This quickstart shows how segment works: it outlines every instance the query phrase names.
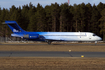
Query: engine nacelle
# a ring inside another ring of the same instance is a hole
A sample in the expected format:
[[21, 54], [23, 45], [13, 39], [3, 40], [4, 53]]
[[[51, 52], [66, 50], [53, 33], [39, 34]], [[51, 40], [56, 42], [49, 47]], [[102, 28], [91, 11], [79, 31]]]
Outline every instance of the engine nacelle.
[[35, 39], [39, 38], [39, 34], [26, 34], [28, 35], [24, 35], [23, 38], [30, 39]]

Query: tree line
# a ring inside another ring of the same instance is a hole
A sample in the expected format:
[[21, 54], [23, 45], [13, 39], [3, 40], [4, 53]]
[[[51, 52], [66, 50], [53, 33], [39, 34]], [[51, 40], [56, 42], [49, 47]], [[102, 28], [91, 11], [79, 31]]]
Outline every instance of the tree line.
[[89, 3], [87, 4], [83, 3], [76, 5], [78, 4], [75, 4], [72, 6], [67, 3], [62, 4], [60, 5], [56, 3], [49, 5], [47, 5], [44, 7], [38, 3], [36, 8], [30, 1], [30, 3], [25, 5], [21, 7], [15, 7], [14, 5], [10, 8], [9, 9], [5, 8], [1, 9], [0, 7], [0, 36], [6, 37], [10, 37], [11, 31], [7, 25], [3, 25], [2, 23], [6, 20], [17, 21], [17, 22], [21, 28], [27, 31], [46, 32], [76, 32], [80, 31], [81, 32], [91, 32], [96, 33], [94, 34], [101, 36], [105, 41], [105, 3], [104, 5], [101, 1], [96, 7], [95, 3], [93, 6]]

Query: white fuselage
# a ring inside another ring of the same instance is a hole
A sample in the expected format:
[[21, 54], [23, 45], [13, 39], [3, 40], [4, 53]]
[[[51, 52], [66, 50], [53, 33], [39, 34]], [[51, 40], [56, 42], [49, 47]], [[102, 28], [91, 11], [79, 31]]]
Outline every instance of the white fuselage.
[[38, 34], [44, 37], [45, 39], [50, 40], [55, 40], [68, 41], [97, 41], [102, 40], [101, 37], [98, 36], [93, 33], [87, 32], [44, 32], [46, 33], [42, 32], [42, 34]]
[[[26, 32], [25, 34], [29, 36], [28, 38], [31, 39], [34, 38], [32, 39], [38, 41], [38, 40], [43, 41], [47, 41], [45, 40], [49, 41], [47, 40], [54, 41], [97, 41], [102, 40], [102, 38], [98, 36], [93, 33], [89, 32]], [[19, 34], [11, 34], [11, 36], [19, 37], [23, 37], [24, 35], [24, 33], [19, 33], [21, 34], [17, 33]], [[37, 39], [33, 37], [36, 37], [36, 36], [33, 35], [37, 35], [36, 34], [40, 36], [37, 36], [38, 38]], [[32, 38], [31, 38], [31, 37], [32, 37]]]

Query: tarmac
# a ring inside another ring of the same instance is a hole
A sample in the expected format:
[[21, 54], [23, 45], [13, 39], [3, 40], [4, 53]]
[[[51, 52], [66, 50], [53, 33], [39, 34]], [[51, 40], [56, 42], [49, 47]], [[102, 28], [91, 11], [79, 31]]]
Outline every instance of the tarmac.
[[[0, 57], [105, 57], [105, 52], [72, 52], [69, 50], [68, 52], [58, 51], [60, 52], [56, 51], [0, 51]], [[96, 46], [105, 46], [105, 43], [101, 44], [93, 44], [89, 43], [91, 44], [50, 44], [53, 45], [70, 45], [70, 46], [74, 45], [74, 46], [78, 45], [83, 46], [87, 45], [91, 46], [95, 45]], [[22, 45], [20, 46], [25, 45], [49, 45], [47, 44], [0, 44], [1, 45]]]
[[55, 51], [0, 51], [0, 57], [104, 57], [105, 59], [105, 52], [69, 52], [71, 51], [67, 52], [59, 51], [61, 52]]

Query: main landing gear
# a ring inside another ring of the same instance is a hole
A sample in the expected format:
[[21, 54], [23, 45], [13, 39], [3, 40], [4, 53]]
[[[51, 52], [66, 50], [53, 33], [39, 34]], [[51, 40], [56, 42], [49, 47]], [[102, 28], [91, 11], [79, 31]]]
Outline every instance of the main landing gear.
[[47, 41], [48, 44], [51, 45], [51, 42], [53, 41]]

